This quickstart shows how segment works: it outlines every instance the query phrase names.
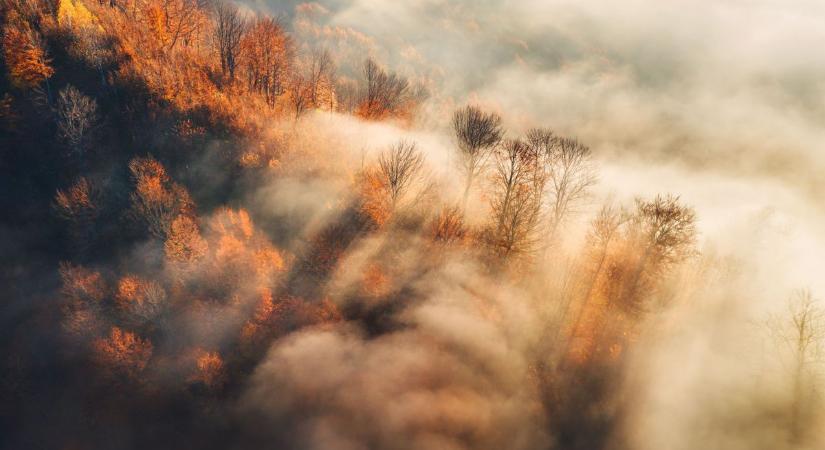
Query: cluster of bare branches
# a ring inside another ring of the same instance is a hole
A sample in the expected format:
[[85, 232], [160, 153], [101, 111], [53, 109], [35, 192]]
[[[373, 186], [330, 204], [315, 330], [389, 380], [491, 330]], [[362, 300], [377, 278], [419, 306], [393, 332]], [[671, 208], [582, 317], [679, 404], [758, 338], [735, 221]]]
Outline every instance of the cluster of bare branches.
[[495, 155], [495, 171], [493, 177], [493, 190], [491, 199], [492, 225], [488, 232], [488, 242], [503, 261], [513, 256], [527, 255], [535, 249], [539, 239], [538, 231], [540, 222], [542, 192], [537, 188], [536, 179], [537, 162], [529, 147], [524, 141], [517, 139], [509, 139], [504, 141]]
[[502, 139], [503, 131], [501, 124], [501, 117], [494, 113], [486, 113], [476, 106], [469, 105], [455, 112], [452, 119], [452, 125], [458, 144], [460, 164], [465, 176], [465, 187], [463, 201], [465, 208], [474, 180], [484, 168], [492, 152]]
[[549, 129], [536, 128], [528, 131], [524, 139], [505, 139], [500, 116], [485, 112], [478, 107], [470, 105], [455, 111], [452, 120], [452, 127], [457, 143], [458, 158], [464, 179], [463, 205], [465, 209], [476, 178], [486, 171], [490, 159], [494, 161], [492, 208], [494, 219], [487, 236], [501, 256], [525, 255], [533, 253], [542, 241], [540, 235], [543, 228], [548, 230], [548, 241], [552, 241], [557, 230], [566, 218], [577, 210], [587, 197], [596, 180], [590, 149], [576, 140], [557, 136]]
[[291, 101], [296, 118], [300, 116], [310, 108], [325, 108], [331, 110], [335, 108], [335, 99], [333, 82], [335, 75], [335, 66], [330, 52], [323, 48], [310, 50], [303, 58], [293, 72], [291, 82], [292, 89], [291, 96]]
[[424, 158], [414, 142], [402, 140], [380, 155], [378, 163], [382, 180], [388, 190], [390, 201], [390, 209], [394, 211], [403, 198], [409, 191], [414, 182], [421, 176], [424, 165]]
[[801, 289], [794, 292], [788, 299], [786, 313], [770, 317], [767, 324], [770, 335], [780, 347], [777, 352], [790, 380], [790, 401], [788, 414], [789, 430], [791, 441], [798, 444], [805, 440], [807, 431], [811, 428], [817, 407], [822, 408], [822, 400], [818, 393], [822, 386], [823, 364], [825, 360], [825, 312], [809, 289]]
[[545, 180], [549, 186], [549, 233], [551, 240], [567, 216], [573, 213], [589, 195], [589, 190], [597, 180], [595, 170], [592, 164], [590, 149], [577, 140], [556, 136], [551, 130], [538, 128], [527, 131], [527, 141], [537, 155], [537, 160], [544, 164]]
[[68, 85], [60, 91], [56, 107], [58, 132], [61, 137], [67, 145], [70, 153], [82, 158], [91, 143], [94, 131], [98, 121], [97, 108], [97, 101], [83, 94], [73, 86]]
[[367, 59], [364, 64], [363, 72], [364, 84], [358, 108], [361, 116], [370, 119], [378, 119], [388, 115], [395, 114], [413, 99], [413, 91], [408, 80], [394, 72], [389, 72], [380, 67], [373, 59]]
[[233, 81], [240, 59], [242, 38], [248, 25], [236, 6], [227, 2], [217, 2], [215, 6], [216, 23], [215, 24], [214, 34], [215, 44], [219, 55], [222, 73]]

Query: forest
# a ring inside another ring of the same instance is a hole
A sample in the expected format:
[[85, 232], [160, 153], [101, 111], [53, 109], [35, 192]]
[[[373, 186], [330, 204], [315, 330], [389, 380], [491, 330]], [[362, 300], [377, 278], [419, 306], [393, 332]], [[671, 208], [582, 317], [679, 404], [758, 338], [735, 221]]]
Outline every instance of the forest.
[[[553, 120], [523, 119], [528, 113], [478, 93], [456, 94], [449, 70], [437, 70], [412, 48], [379, 49], [365, 32], [322, 22], [328, 10], [316, 3], [282, 5], [285, 13], [231, 0], [0, 0], [0, 211], [0, 449], [304, 449], [308, 450], [609, 449], [816, 449], [825, 444], [825, 314], [814, 279], [787, 287], [780, 258], [768, 270], [757, 253], [715, 243], [711, 221], [683, 193], [653, 184], [629, 196], [608, 193], [618, 176], [603, 139]], [[766, 234], [776, 225], [776, 216], [761, 211], [740, 219]], [[823, 274], [818, 249], [801, 245], [811, 270]], [[777, 253], [768, 237], [742, 246]], [[662, 163], [652, 155], [644, 165]]]

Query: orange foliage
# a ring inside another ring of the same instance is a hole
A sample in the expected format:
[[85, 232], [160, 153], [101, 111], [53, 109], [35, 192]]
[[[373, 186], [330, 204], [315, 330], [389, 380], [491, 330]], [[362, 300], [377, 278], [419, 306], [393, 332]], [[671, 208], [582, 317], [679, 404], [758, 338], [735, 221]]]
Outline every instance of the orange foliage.
[[467, 237], [467, 230], [464, 221], [463, 212], [457, 207], [443, 208], [430, 224], [430, 236], [433, 241], [445, 244], [462, 243]]
[[188, 379], [188, 381], [201, 383], [211, 389], [219, 388], [225, 381], [226, 374], [223, 360], [217, 352], [209, 352], [202, 349], [196, 349], [194, 353], [195, 364], [194, 373]]
[[275, 310], [275, 306], [273, 301], [271, 289], [264, 289], [262, 293], [254, 314], [253, 319], [256, 322], [262, 323], [268, 320]]
[[165, 25], [164, 13], [159, 4], [155, 3], [149, 5], [145, 10], [146, 23], [155, 41], [159, 43], [159, 46], [163, 46], [168, 42], [169, 38], [168, 32]]
[[84, 177], [80, 177], [67, 191], [58, 190], [55, 199], [55, 206], [59, 214], [65, 218], [71, 220], [77, 220], [81, 218], [91, 219], [97, 216], [99, 205], [98, 206], [100, 193], [94, 184]]
[[261, 289], [269, 286], [275, 275], [284, 271], [286, 264], [282, 255], [263, 234], [256, 230], [248, 213], [242, 209], [236, 211], [228, 208], [221, 208], [207, 222], [205, 237], [209, 244], [209, 249], [201, 267], [207, 285], [219, 292], [229, 293], [237, 289]]
[[150, 280], [146, 280], [133, 276], [125, 276], [119, 281], [115, 298], [117, 306], [126, 314], [128, 319], [140, 323], [150, 320], [158, 315], [160, 311], [163, 307], [166, 299], [166, 291], [157, 283]]
[[97, 339], [93, 344], [95, 360], [112, 376], [125, 376], [133, 379], [146, 368], [153, 352], [153, 346], [150, 341], [142, 339], [130, 332], [125, 331], [118, 327], [112, 327], [108, 337]]
[[382, 226], [388, 221], [391, 215], [391, 207], [389, 199], [389, 194], [385, 184], [377, 170], [367, 170], [360, 178], [360, 191], [362, 200], [361, 205], [361, 211], [377, 225]]
[[274, 105], [276, 99], [284, 93], [287, 82], [287, 76], [294, 52], [292, 40], [276, 19], [265, 17], [259, 17], [252, 24], [243, 37], [241, 43], [242, 66], [249, 89], [262, 95], [270, 105]]
[[255, 348], [259, 348], [270, 339], [295, 327], [339, 322], [343, 319], [342, 313], [336, 304], [329, 299], [325, 299], [319, 302], [310, 302], [298, 297], [286, 296], [274, 301], [270, 290], [266, 289], [262, 291], [259, 302], [251, 319], [246, 322], [242, 328], [240, 338], [241, 347], [247, 351]]
[[62, 286], [61, 293], [67, 298], [71, 300], [78, 300], [94, 302], [98, 302], [102, 301], [106, 293], [106, 288], [100, 272], [92, 271], [81, 266], [77, 266], [67, 263], [61, 263], [59, 270], [62, 282]]
[[171, 181], [163, 165], [151, 157], [138, 157], [129, 162], [129, 166], [135, 186], [135, 191], [130, 195], [132, 217], [144, 223], [152, 235], [159, 238], [165, 239], [169, 234], [173, 220], [180, 215], [190, 215], [194, 213], [194, 204], [185, 188], [178, 184]]
[[61, 263], [59, 270], [62, 282], [61, 292], [66, 301], [63, 307], [64, 322], [63, 327], [70, 336], [77, 337], [87, 337], [95, 334], [100, 330], [101, 324], [99, 313], [101, 304], [106, 294], [106, 287], [100, 273], [66, 263]]
[[41, 36], [21, 17], [13, 11], [7, 16], [7, 23], [3, 37], [3, 48], [5, 60], [13, 84], [22, 88], [30, 88], [38, 86], [53, 75], [54, 71], [51, 66]]
[[57, 20], [59, 25], [63, 27], [83, 27], [92, 25], [96, 19], [94, 15], [90, 12], [80, 0], [58, 0], [57, 5]]
[[363, 277], [363, 290], [368, 295], [378, 297], [385, 295], [389, 292], [391, 285], [389, 278], [378, 264], [370, 264], [364, 272]]
[[208, 249], [208, 244], [201, 236], [197, 224], [194, 219], [184, 215], [180, 215], [172, 222], [168, 238], [164, 245], [165, 254], [170, 261], [182, 263], [187, 263], [195, 261], [203, 257]]
[[251, 319], [246, 322], [242, 328], [241, 333], [240, 340], [242, 347], [248, 349], [262, 343], [266, 336], [266, 329], [265, 325], [277, 311], [276, 306], [273, 300], [271, 289], [263, 289], [258, 303]]
[[228, 208], [223, 208], [215, 215], [210, 223], [210, 228], [221, 236], [231, 236], [236, 238], [240, 241], [247, 241], [252, 237], [254, 230], [251, 219], [247, 211], [240, 209], [237, 212]]

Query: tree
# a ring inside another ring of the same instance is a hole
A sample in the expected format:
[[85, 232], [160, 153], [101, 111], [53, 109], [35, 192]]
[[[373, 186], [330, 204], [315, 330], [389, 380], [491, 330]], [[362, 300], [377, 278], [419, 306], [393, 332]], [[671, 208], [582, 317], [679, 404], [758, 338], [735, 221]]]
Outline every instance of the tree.
[[95, 100], [83, 94], [73, 86], [68, 85], [60, 91], [56, 108], [58, 120], [58, 131], [60, 136], [68, 146], [71, 154], [76, 154], [79, 158], [83, 157], [91, 142], [98, 119], [97, 114], [97, 104]]
[[790, 433], [792, 442], [799, 443], [805, 438], [805, 432], [813, 425], [814, 409], [817, 405], [816, 401], [823, 360], [823, 344], [825, 344], [825, 313], [809, 290], [797, 290], [787, 301], [787, 314], [771, 317], [768, 322], [769, 331], [780, 346], [781, 359], [787, 371], [791, 382], [790, 409], [788, 416]]
[[195, 362], [194, 367], [194, 372], [187, 380], [191, 382], [198, 382], [204, 384], [207, 388], [214, 389], [220, 388], [225, 381], [226, 374], [223, 360], [218, 352], [208, 352], [202, 349], [196, 349], [194, 357]]
[[372, 59], [367, 59], [364, 64], [363, 73], [363, 80], [364, 84], [357, 112], [362, 117], [373, 120], [381, 119], [387, 116], [396, 115], [402, 112], [404, 106], [413, 100], [413, 92], [407, 79], [393, 72], [388, 72], [383, 69]]
[[[578, 333], [586, 313], [591, 305], [591, 300], [598, 282], [601, 278], [607, 262], [610, 247], [614, 240], [618, 237], [622, 227], [626, 220], [626, 214], [609, 204], [605, 204], [591, 222], [586, 238], [586, 273], [587, 279], [584, 291], [580, 298], [576, 316], [570, 328], [570, 338], [568, 344]], [[572, 306], [568, 303], [564, 308], [561, 323]], [[570, 353], [572, 347], [568, 346], [566, 353]], [[572, 295], [569, 299], [572, 303]], [[557, 330], [561, 329], [560, 325]]]
[[59, 216], [68, 222], [72, 241], [81, 257], [86, 252], [93, 238], [95, 229], [95, 223], [100, 214], [102, 193], [97, 185], [85, 177], [80, 177], [68, 190], [58, 190], [55, 197], [53, 206]]
[[417, 148], [414, 142], [401, 140], [379, 156], [379, 170], [381, 179], [390, 198], [390, 210], [395, 211], [401, 200], [405, 196], [414, 182], [421, 176], [424, 165], [424, 156]]
[[319, 109], [323, 108], [334, 109], [335, 97], [333, 86], [334, 66], [331, 55], [327, 49], [314, 49], [308, 55], [297, 64], [293, 71], [290, 92], [290, 98], [296, 118], [311, 108]]
[[236, 6], [224, 1], [218, 1], [215, 7], [216, 21], [214, 32], [214, 39], [220, 59], [221, 69], [224, 76], [228, 76], [229, 80], [234, 80], [235, 72], [237, 68], [241, 54], [242, 49], [241, 42], [246, 29], [246, 22], [240, 14]]
[[501, 117], [494, 113], [484, 113], [480, 108], [473, 106], [467, 106], [454, 112], [452, 119], [452, 127], [457, 140], [460, 164], [465, 178], [465, 186], [463, 198], [463, 204], [465, 209], [474, 180], [484, 168], [487, 161], [495, 148], [502, 139], [503, 131], [501, 124]]
[[259, 16], [254, 21], [244, 35], [241, 42], [243, 67], [249, 89], [263, 95], [269, 105], [273, 106], [277, 97], [283, 94], [288, 84], [289, 79], [288, 75], [294, 55], [294, 45], [292, 40], [283, 28], [279, 20], [271, 17]]
[[165, 254], [170, 261], [181, 263], [187, 263], [195, 261], [203, 257], [208, 249], [208, 244], [201, 236], [197, 224], [194, 219], [186, 215], [181, 214], [177, 216], [171, 224], [169, 235], [164, 245]]
[[89, 270], [83, 267], [64, 262], [60, 264], [59, 271], [62, 284], [60, 291], [64, 300], [62, 310], [64, 318], [62, 326], [68, 335], [77, 338], [87, 338], [101, 331], [102, 323], [100, 317], [102, 313], [102, 303], [108, 292], [103, 278], [99, 272]]
[[167, 293], [160, 284], [151, 280], [145, 280], [135, 276], [125, 276], [120, 279], [115, 297], [115, 301], [118, 307], [123, 314], [127, 322], [137, 326], [141, 326], [148, 323], [157, 317], [165, 306]]
[[314, 49], [310, 52], [309, 73], [309, 90], [310, 102], [314, 108], [320, 108], [329, 107], [330, 110], [334, 104], [334, 93], [332, 80], [334, 79], [335, 67], [331, 54], [326, 48], [321, 49]]
[[80, 28], [74, 31], [76, 39], [72, 46], [72, 51], [78, 56], [87, 62], [92, 68], [97, 70], [100, 76], [100, 81], [102, 86], [106, 84], [105, 73], [105, 68], [115, 59], [114, 40], [112, 37], [101, 32], [101, 30], [94, 25], [88, 25]]
[[138, 157], [129, 162], [129, 167], [135, 187], [130, 197], [131, 204], [129, 214], [133, 219], [144, 224], [150, 233], [157, 238], [164, 240], [168, 237], [173, 220], [180, 215], [192, 215], [194, 211], [194, 205], [186, 189], [171, 180], [167, 174], [165, 168], [158, 161], [151, 157]]
[[6, 24], [3, 36], [3, 51], [12, 84], [18, 87], [26, 89], [37, 87], [48, 80], [54, 73], [41, 36], [38, 32], [32, 29], [27, 20], [24, 19], [13, 9], [6, 18]]
[[95, 360], [104, 370], [109, 377], [116, 379], [123, 377], [132, 380], [136, 380], [139, 374], [146, 368], [153, 352], [153, 344], [148, 340], [142, 339], [135, 334], [117, 327], [112, 327], [108, 337], [97, 339], [93, 346]]
[[207, 4], [206, 0], [160, 0], [163, 13], [163, 25], [166, 31], [167, 40], [166, 38], [164, 44], [167, 51], [173, 50], [179, 41], [183, 41], [184, 45], [189, 45], [200, 31], [204, 25], [204, 17], [203, 10]]
[[294, 70], [291, 75], [290, 80], [289, 97], [296, 120], [310, 108], [311, 104], [310, 81], [306, 74], [299, 70]]
[[676, 264], [695, 254], [696, 231], [695, 224], [695, 213], [692, 208], [681, 204], [678, 197], [657, 195], [654, 199], [649, 201], [637, 199], [634, 212], [629, 218], [627, 235], [629, 255], [632, 259], [630, 274], [625, 280], [620, 300], [623, 307], [638, 311], [643, 300], [639, 294], [642, 287], [654, 288], [660, 277]]
[[526, 138], [528, 143], [533, 150], [542, 160], [545, 165], [547, 183], [549, 187], [549, 200], [550, 237], [553, 238], [567, 216], [574, 211], [589, 194], [589, 190], [595, 183], [597, 179], [592, 165], [590, 149], [575, 139], [557, 137], [552, 131], [547, 129], [536, 128], [528, 131]]
[[538, 232], [540, 220], [542, 192], [536, 189], [536, 166], [535, 156], [526, 143], [516, 138], [505, 141], [496, 153], [496, 169], [493, 179], [491, 202], [493, 222], [486, 232], [487, 242], [502, 261], [514, 256], [526, 256], [534, 250], [538, 241]]

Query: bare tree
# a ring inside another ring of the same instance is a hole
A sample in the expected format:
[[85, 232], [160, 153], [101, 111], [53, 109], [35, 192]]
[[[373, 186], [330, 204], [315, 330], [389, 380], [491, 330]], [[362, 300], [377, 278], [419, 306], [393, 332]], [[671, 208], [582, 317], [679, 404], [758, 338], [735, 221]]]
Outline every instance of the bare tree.
[[114, 40], [94, 26], [83, 26], [74, 31], [76, 38], [72, 44], [72, 51], [84, 60], [92, 67], [97, 70], [100, 77], [100, 81], [102, 86], [106, 84], [105, 73], [105, 69], [113, 61], [115, 56], [114, 47]]
[[382, 181], [387, 189], [390, 199], [390, 209], [394, 211], [415, 181], [421, 176], [424, 165], [424, 156], [417, 148], [414, 142], [401, 140], [379, 157], [379, 167]]
[[219, 54], [222, 72], [224, 76], [228, 76], [230, 80], [234, 79], [235, 72], [238, 65], [241, 53], [241, 41], [246, 28], [246, 22], [234, 5], [224, 1], [218, 1], [215, 7], [216, 17], [216, 22], [214, 32], [215, 43]]
[[678, 196], [666, 196], [658, 195], [651, 201], [637, 199], [635, 210], [628, 222], [628, 243], [635, 262], [629, 276], [625, 281], [621, 300], [624, 307], [638, 310], [642, 299], [638, 295], [642, 285], [653, 287], [662, 275], [676, 264], [695, 254], [696, 233], [695, 222], [695, 213], [692, 208], [681, 204]]
[[565, 219], [589, 196], [589, 190], [595, 183], [597, 179], [592, 163], [590, 149], [575, 139], [557, 137], [551, 130], [538, 128], [529, 130], [527, 134], [527, 141], [537, 154], [541, 156], [546, 167], [547, 182], [549, 189], [549, 196], [548, 201], [550, 237], [553, 238]]
[[785, 315], [771, 317], [768, 322], [769, 331], [782, 347], [781, 359], [789, 373], [791, 384], [791, 401], [789, 415], [789, 429], [792, 441], [798, 443], [803, 440], [806, 429], [812, 425], [811, 421], [814, 412], [817, 387], [821, 381], [823, 357], [823, 344], [825, 344], [825, 313], [809, 290], [797, 290], [788, 300], [788, 309]]
[[73, 86], [68, 85], [60, 91], [56, 109], [58, 121], [58, 133], [68, 146], [71, 154], [76, 154], [81, 158], [90, 143], [98, 120], [97, 111], [97, 104], [95, 100], [83, 94]]
[[366, 59], [363, 70], [364, 84], [359, 105], [359, 114], [363, 117], [370, 119], [378, 119], [388, 115], [400, 114], [402, 107], [414, 98], [413, 93], [408, 80], [393, 72], [388, 72], [383, 69], [372, 59]]
[[311, 108], [323, 108], [329, 106], [331, 110], [334, 103], [334, 95], [332, 81], [334, 74], [334, 66], [331, 55], [327, 49], [317, 49], [310, 52], [306, 58], [293, 72], [291, 80], [290, 98], [296, 118]]
[[334, 96], [332, 86], [332, 80], [334, 76], [335, 66], [330, 52], [326, 48], [312, 50], [310, 54], [309, 73], [309, 92], [311, 104], [315, 108], [320, 108], [329, 104], [334, 100]]
[[457, 139], [461, 167], [464, 173], [465, 181], [465, 188], [462, 202], [465, 208], [474, 181], [485, 165], [494, 148], [500, 141], [503, 135], [501, 124], [501, 118], [495, 113], [484, 113], [480, 108], [473, 106], [467, 106], [454, 112], [452, 120], [452, 127]]
[[292, 72], [290, 79], [290, 95], [289, 99], [292, 106], [295, 117], [296, 120], [307, 111], [311, 106], [310, 81], [306, 74], [299, 70], [296, 70]]
[[535, 189], [535, 165], [534, 155], [527, 144], [520, 140], [506, 140], [496, 154], [496, 171], [493, 178], [493, 189], [491, 203], [494, 224], [487, 231], [487, 242], [503, 261], [512, 256], [524, 256], [530, 254], [535, 248], [538, 241], [538, 232], [540, 221], [540, 206], [542, 199], [542, 192]]

